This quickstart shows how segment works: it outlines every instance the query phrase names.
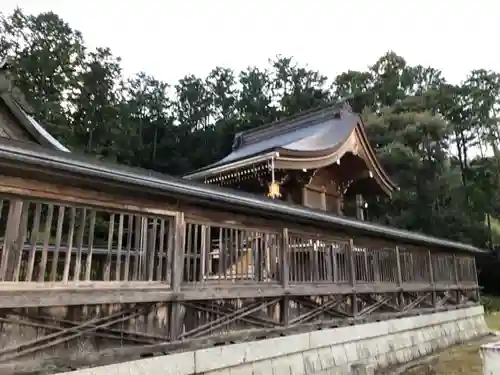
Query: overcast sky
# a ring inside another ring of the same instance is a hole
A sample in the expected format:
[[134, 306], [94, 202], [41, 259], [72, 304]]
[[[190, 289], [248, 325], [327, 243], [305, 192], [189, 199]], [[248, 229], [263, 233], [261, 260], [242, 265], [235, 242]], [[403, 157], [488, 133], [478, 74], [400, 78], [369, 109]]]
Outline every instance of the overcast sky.
[[10, 12], [17, 6], [30, 13], [53, 10], [73, 27], [81, 31], [89, 46], [109, 46], [114, 54], [122, 57], [126, 74], [144, 71], [171, 83], [188, 73], [204, 75], [217, 65], [240, 69], [250, 65], [264, 66], [268, 58], [280, 54], [294, 57], [299, 61], [331, 77], [348, 69], [364, 69], [389, 49], [405, 57], [410, 64], [419, 63], [441, 69], [449, 80], [458, 83], [471, 69], [480, 68], [499, 70], [500, 2], [493, 0], [420, 0], [416, 1], [388, 0], [295, 0], [140, 0], [0, 0], [0, 12]]

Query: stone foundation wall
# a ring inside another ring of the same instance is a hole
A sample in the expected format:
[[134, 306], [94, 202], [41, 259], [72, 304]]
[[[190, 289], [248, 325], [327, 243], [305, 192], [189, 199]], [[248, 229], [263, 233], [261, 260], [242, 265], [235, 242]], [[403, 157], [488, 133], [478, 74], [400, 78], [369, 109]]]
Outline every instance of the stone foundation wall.
[[359, 364], [373, 365], [372, 368], [381, 368], [412, 360], [430, 353], [439, 348], [444, 348], [457, 343], [487, 334], [488, 332], [484, 319], [484, 311], [482, 306], [475, 306], [461, 309], [438, 313], [319, 331], [283, 337], [238, 344], [229, 345], [105, 366], [65, 373], [64, 375], [188, 375], [200, 374], [209, 375], [271, 375], [338, 374], [348, 374]]

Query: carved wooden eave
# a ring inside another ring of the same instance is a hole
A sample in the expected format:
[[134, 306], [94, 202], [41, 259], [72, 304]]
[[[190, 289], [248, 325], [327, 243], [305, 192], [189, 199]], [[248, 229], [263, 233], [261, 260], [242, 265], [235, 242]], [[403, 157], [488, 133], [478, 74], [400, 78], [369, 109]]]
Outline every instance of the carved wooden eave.
[[[27, 102], [24, 96], [19, 89], [14, 84], [9, 69], [10, 65], [8, 60], [0, 61], [0, 127], [2, 130], [2, 137], [5, 138], [39, 144], [40, 146], [61, 151], [69, 152], [69, 150], [48, 133], [43, 126], [32, 117], [33, 109]], [[2, 107], [7, 110], [8, 118], [2, 117]]]
[[[207, 167], [186, 176], [187, 179], [203, 180], [209, 184], [222, 179], [233, 178], [239, 174], [244, 175], [265, 165], [269, 165], [269, 160], [273, 160], [273, 167], [277, 170], [313, 170], [326, 167], [341, 162], [343, 157], [348, 154], [355, 155], [364, 161], [366, 168], [367, 177], [374, 178], [380, 189], [385, 193], [390, 196], [393, 190], [397, 188], [387, 175], [377, 159], [374, 151], [368, 141], [362, 120], [359, 115], [355, 114], [346, 102], [341, 104], [307, 112], [278, 122], [245, 132], [236, 135], [232, 153], [220, 161]], [[358, 178], [364, 176], [354, 176]]]

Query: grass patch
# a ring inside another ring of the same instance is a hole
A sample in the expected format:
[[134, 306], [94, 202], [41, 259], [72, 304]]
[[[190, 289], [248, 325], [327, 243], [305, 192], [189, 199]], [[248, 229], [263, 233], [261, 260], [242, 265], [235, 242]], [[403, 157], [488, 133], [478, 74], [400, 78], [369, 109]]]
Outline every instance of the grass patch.
[[[453, 347], [443, 351], [428, 363], [419, 366], [405, 372], [406, 375], [482, 375], [482, 361], [479, 352], [479, 348], [482, 344], [493, 341], [497, 341], [500, 339], [493, 337], [488, 337], [471, 341], [464, 344]], [[500, 310], [491, 311], [484, 317], [488, 326], [491, 330], [500, 331]], [[489, 297], [492, 301], [492, 306], [500, 306], [500, 298], [496, 297]]]
[[[497, 217], [490, 216], [491, 228], [492, 236], [494, 245], [495, 244], [499, 244], [500, 242], [500, 221]], [[485, 225], [487, 225], [487, 218], [485, 218]]]
[[487, 316], [500, 312], [500, 297], [496, 296], [492, 296], [484, 295], [486, 296], [481, 296], [481, 304], [483, 305], [485, 312]]
[[497, 312], [494, 312], [485, 316], [485, 319], [487, 324], [490, 329], [496, 331], [500, 331], [500, 313], [499, 311], [495, 311]]
[[482, 375], [482, 361], [479, 354], [479, 346], [491, 340], [491, 338], [487, 338], [482, 340], [475, 340], [462, 345], [445, 350], [438, 355], [428, 363], [416, 367], [406, 372], [405, 375]]

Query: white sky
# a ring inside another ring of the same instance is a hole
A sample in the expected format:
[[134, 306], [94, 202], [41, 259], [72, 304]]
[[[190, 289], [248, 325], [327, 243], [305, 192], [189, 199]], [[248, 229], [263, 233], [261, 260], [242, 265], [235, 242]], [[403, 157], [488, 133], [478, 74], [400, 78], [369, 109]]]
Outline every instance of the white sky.
[[276, 0], [148, 0], [134, 1], [121, 0], [0, 0], [0, 12], [11, 12], [17, 5], [29, 13], [53, 10], [74, 28], [81, 31], [89, 46], [109, 46], [115, 55], [122, 57], [126, 75], [142, 71], [171, 83], [189, 73], [205, 76], [217, 64], [239, 70], [251, 65], [264, 66], [269, 58], [279, 54], [291, 56], [330, 77], [349, 69], [363, 70], [389, 49], [406, 58], [410, 64], [430, 65], [443, 71], [448, 80], [459, 83], [471, 69], [480, 68], [499, 70], [500, 2], [493, 0], [420, 0], [416, 1], [390, 0], [298, 0], [294, 1]]

